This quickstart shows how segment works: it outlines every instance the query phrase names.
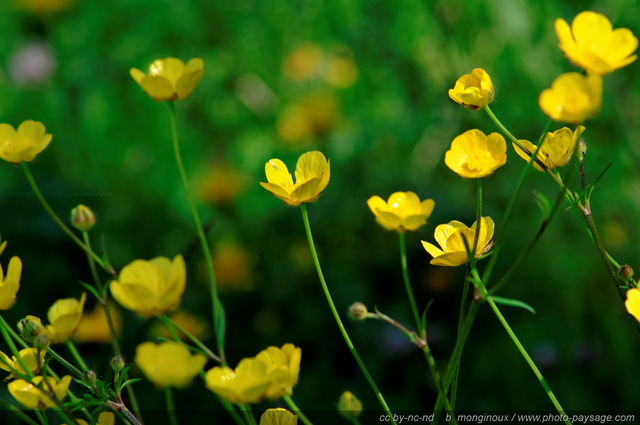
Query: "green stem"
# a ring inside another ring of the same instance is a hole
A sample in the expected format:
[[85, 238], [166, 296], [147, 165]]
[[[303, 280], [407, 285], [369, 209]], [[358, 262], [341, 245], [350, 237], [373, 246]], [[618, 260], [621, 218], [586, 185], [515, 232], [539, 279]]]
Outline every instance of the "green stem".
[[396, 424], [393, 419], [393, 415], [380, 391], [356, 350], [344, 326], [333, 301], [322, 272], [313, 240], [306, 205], [302, 202], [300, 208], [309, 245], [313, 261], [323, 290], [333, 316], [348, 347], [373, 390], [385, 413], [389, 416], [391, 423]]
[[217, 356], [203, 343], [197, 338], [185, 329], [179, 325], [168, 316], [165, 314], [158, 317], [169, 331], [177, 342], [182, 342], [179, 336], [172, 331], [172, 327], [176, 329], [183, 334], [199, 348], [210, 358], [215, 361], [219, 363], [223, 361]]
[[167, 410], [169, 417], [169, 421], [170, 425], [178, 425], [178, 419], [176, 413], [174, 400], [172, 391], [171, 387], [166, 387], [164, 391]]
[[80, 366], [83, 372], [88, 370], [89, 369], [81, 356], [77, 350], [74, 343], [73, 343], [70, 339], [66, 341], [66, 345], [73, 357]]
[[310, 421], [298, 407], [295, 403], [290, 396], [286, 395], [282, 397], [284, 398], [283, 399], [293, 413], [297, 415], [301, 422], [305, 425], [312, 425], [311, 421]]
[[400, 250], [402, 273], [405, 286], [410, 305], [413, 313], [416, 326], [419, 335], [422, 335], [426, 330], [422, 328], [419, 312], [417, 306], [412, 288], [408, 271], [408, 266], [406, 248], [406, 241], [405, 232], [399, 232]]
[[[541, 373], [531, 358], [528, 353], [515, 334], [497, 306], [483, 286], [479, 286], [480, 290], [493, 311], [522, 356], [532, 370], [560, 415], [566, 417], [566, 413], [562, 407]], [[571, 425], [571, 422], [567, 419], [564, 423]]]
[[244, 417], [245, 422], [249, 425], [256, 425], [256, 422], [252, 411], [250, 405], [246, 404], [241, 404], [243, 405], [239, 405], [239, 409], [242, 414]]
[[17, 415], [24, 422], [29, 425], [39, 425], [39, 424], [15, 406], [11, 404], [5, 400], [1, 398], [0, 399], [0, 405], [7, 410], [11, 411]]
[[[102, 295], [103, 293], [103, 288], [101, 280], [98, 275], [96, 265], [94, 260], [92, 256], [87, 254], [89, 264], [92, 277], [95, 283], [99, 293]], [[93, 252], [89, 236], [88, 231], [83, 231], [82, 234], [84, 243], [91, 252]]]
[[438, 392], [444, 403], [445, 409], [451, 418], [450, 423], [457, 425], [456, 416], [455, 416], [453, 407], [450, 402], [446, 392], [443, 387], [440, 375], [438, 371], [436, 363], [427, 343], [421, 348], [426, 358], [434, 381]]
[[225, 336], [224, 310], [218, 296], [218, 289], [209, 245], [194, 201], [191, 193], [190, 186], [183, 163], [178, 141], [174, 102], [167, 102], [169, 107], [172, 137], [174, 153], [183, 186], [195, 224], [198, 236], [201, 246], [208, 274], [210, 289], [212, 307], [214, 328], [220, 358], [222, 359], [222, 364], [226, 364], [224, 352], [225, 344], [224, 340]]
[[0, 314], [0, 332], [7, 343], [13, 356], [16, 358], [20, 366], [23, 370], [26, 377], [28, 377], [29, 382], [34, 378], [34, 374], [31, 371], [22, 357], [19, 353], [19, 351], [14, 343], [12, 338], [8, 330], [10, 328], [2, 316]]
[[40, 191], [35, 181], [28, 165], [26, 162], [21, 162], [22, 168], [29, 183], [37, 198], [45, 210], [54, 221], [61, 229], [66, 234], [98, 264], [110, 274], [115, 274], [115, 271], [109, 266], [76, 236], [64, 223], [53, 210]]
[[84, 375], [82, 371], [77, 368], [65, 359], [59, 355], [59, 354], [49, 347], [47, 349], [47, 353], [62, 365], [75, 375], [80, 379], [82, 379]]
[[37, 417], [42, 425], [48, 425], [49, 423], [46, 414], [36, 409], [32, 410]]

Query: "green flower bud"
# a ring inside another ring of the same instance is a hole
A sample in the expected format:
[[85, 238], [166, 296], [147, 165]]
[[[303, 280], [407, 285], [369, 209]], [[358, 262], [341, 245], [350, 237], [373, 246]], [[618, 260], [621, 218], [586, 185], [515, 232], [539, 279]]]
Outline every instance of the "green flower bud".
[[83, 231], [87, 231], [91, 229], [95, 224], [96, 219], [94, 214], [90, 208], [81, 204], [71, 210], [71, 222], [76, 229]]
[[368, 312], [367, 308], [364, 304], [360, 302], [356, 302], [349, 307], [348, 312], [351, 318], [355, 320], [364, 320], [367, 318]]
[[28, 315], [18, 323], [17, 327], [22, 337], [27, 343], [32, 344], [37, 337], [43, 333], [44, 328], [39, 318], [31, 315]]
[[111, 359], [111, 366], [114, 371], [118, 373], [122, 371], [125, 367], [126, 365], [123, 356], [119, 355], [118, 355]]
[[341, 416], [347, 420], [352, 422], [356, 420], [360, 415], [363, 409], [363, 406], [361, 402], [354, 394], [349, 391], [344, 391], [340, 397], [338, 403], [337, 408]]

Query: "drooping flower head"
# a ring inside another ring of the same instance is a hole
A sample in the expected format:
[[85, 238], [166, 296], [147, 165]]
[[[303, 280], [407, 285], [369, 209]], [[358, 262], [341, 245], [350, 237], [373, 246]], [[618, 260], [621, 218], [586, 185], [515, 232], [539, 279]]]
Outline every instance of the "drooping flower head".
[[473, 110], [477, 110], [489, 104], [493, 100], [494, 94], [494, 87], [490, 77], [482, 68], [476, 68], [469, 74], [461, 76], [456, 82], [454, 88], [449, 90], [448, 94], [451, 99], [468, 109]]
[[640, 289], [636, 288], [632, 288], [627, 291], [626, 296], [625, 305], [627, 312], [633, 316], [637, 320], [640, 322]]
[[604, 15], [590, 11], [585, 11], [575, 17], [570, 28], [568, 23], [562, 19], [555, 19], [555, 30], [559, 40], [559, 46], [569, 60], [589, 73], [601, 76], [608, 74], [633, 62], [637, 57], [634, 53], [638, 46], [638, 40], [628, 28], [620, 28], [613, 30], [611, 23]]
[[474, 129], [466, 132], [458, 136], [453, 140], [450, 148], [445, 155], [445, 164], [453, 171], [465, 178], [478, 178], [485, 177], [492, 174], [495, 170], [505, 164], [507, 159], [506, 152], [506, 143], [504, 138], [498, 133], [493, 133], [486, 135], [480, 130]]
[[[66, 375], [57, 382], [55, 378], [48, 376], [45, 383], [43, 376], [40, 375], [33, 378], [32, 383], [26, 381], [21, 379], [15, 380], [8, 384], [8, 390], [15, 399], [28, 409], [37, 409], [42, 410], [51, 407], [56, 407], [55, 401], [51, 396], [55, 397], [56, 400], [61, 401], [66, 397], [66, 393], [72, 379], [71, 375]], [[38, 388], [39, 383], [51, 390], [45, 392]]]
[[[10, 259], [6, 277], [0, 264], [0, 310], [8, 310], [15, 302], [17, 293], [20, 287], [20, 282], [22, 267], [22, 263], [19, 257], [15, 256]], [[0, 247], [0, 252], [6, 245], [5, 241]]]
[[198, 84], [204, 73], [204, 64], [202, 58], [193, 58], [186, 65], [180, 60], [172, 57], [154, 61], [149, 67], [148, 74], [133, 67], [129, 72], [133, 78], [151, 98], [159, 102], [167, 100], [172, 101], [184, 99], [190, 95]]
[[182, 344], [170, 341], [167, 341], [160, 344], [155, 344], [151, 342], [146, 342], [139, 345], [136, 350], [135, 362], [149, 380], [161, 388], [169, 387], [182, 388], [186, 387], [202, 369], [206, 363], [206, 357], [200, 354], [191, 354], [187, 348]]
[[386, 203], [380, 196], [373, 196], [367, 200], [367, 204], [381, 226], [388, 230], [395, 230], [399, 232], [403, 232], [408, 230], [413, 231], [424, 225], [434, 209], [435, 203], [432, 199], [427, 199], [422, 202], [414, 192], [396, 192], [390, 195]]
[[[585, 128], [584, 126], [578, 126], [575, 131], [571, 131], [568, 127], [564, 127], [553, 132], [548, 132], [543, 139], [542, 145], [537, 155], [537, 159], [549, 169], [552, 169], [566, 165], [578, 144], [579, 139]], [[535, 152], [536, 146], [528, 140], [518, 140], [523, 147], [527, 149], [531, 153]], [[530, 159], [530, 155], [526, 153], [514, 143], [513, 144], [516, 153], [528, 162]], [[545, 171], [537, 162], [533, 162], [533, 166], [540, 171]]]
[[86, 297], [86, 293], [83, 293], [80, 299], [70, 298], [57, 300], [50, 308], [47, 315], [50, 324], [45, 327], [45, 335], [50, 339], [52, 343], [57, 343], [66, 342], [73, 334], [77, 328], [82, 318], [83, 310]]
[[267, 162], [265, 166], [265, 171], [268, 183], [260, 182], [261, 186], [283, 201], [288, 205], [294, 206], [298, 206], [302, 203], [306, 203], [315, 201], [328, 184], [330, 177], [330, 163], [320, 151], [312, 151], [302, 154], [299, 158], [296, 165], [295, 176], [295, 183], [285, 164], [280, 159], [272, 159]]
[[[472, 250], [474, 241], [476, 236], [477, 222], [473, 224], [470, 228], [458, 221], [452, 221], [447, 224], [441, 224], [435, 228], [434, 238], [441, 248], [422, 240], [423, 248], [434, 258], [429, 262], [434, 265], [447, 266], [458, 266], [466, 263], [469, 259], [467, 247]], [[494, 221], [489, 217], [482, 217], [475, 253], [476, 258], [486, 254], [492, 245], [491, 241], [494, 233]]]
[[48, 146], [52, 139], [52, 134], [46, 134], [45, 126], [41, 123], [36, 121], [29, 120], [21, 123], [16, 131], [10, 124], [0, 123], [0, 158], [6, 161], [13, 163], [30, 162], [41, 152]]
[[602, 99], [602, 78], [597, 75], [589, 75], [585, 76], [574, 72], [559, 75], [553, 82], [551, 87], [542, 91], [539, 98], [539, 106], [545, 114], [556, 121], [572, 124], [579, 124], [592, 117], [600, 110]]

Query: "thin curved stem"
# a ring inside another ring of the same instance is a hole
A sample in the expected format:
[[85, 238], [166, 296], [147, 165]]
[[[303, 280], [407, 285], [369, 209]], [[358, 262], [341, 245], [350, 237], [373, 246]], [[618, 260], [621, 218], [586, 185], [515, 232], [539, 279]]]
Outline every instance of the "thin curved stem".
[[219, 363], [223, 360], [217, 356], [197, 338], [175, 322], [170, 317], [165, 314], [158, 317], [172, 334], [177, 342], [181, 342], [179, 336], [174, 333], [171, 328], [175, 328], [182, 333], [207, 355], [208, 357]]
[[293, 413], [297, 415], [301, 422], [305, 425], [312, 425], [311, 421], [310, 421], [298, 407], [290, 396], [284, 395], [283, 399], [285, 402], [289, 407]]
[[391, 423], [396, 424], [393, 418], [393, 415], [376, 384], [355, 348], [348, 334], [338, 313], [326, 283], [318, 258], [310, 226], [306, 205], [302, 202], [300, 208], [309, 245], [312, 257], [322, 288], [326, 298], [335, 321], [348, 347], [373, 390], [385, 413], [389, 416]]
[[178, 418], [176, 413], [174, 400], [172, 391], [171, 387], [166, 387], [164, 391], [165, 397], [165, 401], [169, 417], [169, 421], [170, 425], [178, 425]]
[[419, 336], [425, 331], [422, 326], [419, 313], [415, 299], [408, 271], [408, 267], [406, 247], [406, 239], [405, 232], [399, 232], [400, 251], [402, 274], [407, 294], [418, 332]]

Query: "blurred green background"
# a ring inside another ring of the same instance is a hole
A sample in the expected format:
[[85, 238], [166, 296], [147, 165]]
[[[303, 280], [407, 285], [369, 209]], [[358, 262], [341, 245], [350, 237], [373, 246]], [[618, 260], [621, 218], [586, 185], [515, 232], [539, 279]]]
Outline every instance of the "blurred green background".
[[[228, 318], [227, 352], [231, 366], [269, 346], [291, 342], [302, 348], [302, 368], [293, 398], [315, 423], [339, 422], [334, 406], [344, 389], [356, 393], [374, 418], [381, 413], [377, 401], [340, 336], [326, 304], [309, 255], [300, 214], [261, 189], [266, 161], [277, 156], [293, 167], [300, 153], [320, 149], [331, 161], [331, 182], [318, 202], [308, 207], [327, 282], [342, 313], [353, 301], [362, 301], [409, 325], [412, 320], [400, 273], [397, 235], [379, 228], [365, 202], [370, 196], [410, 190], [437, 203], [427, 226], [407, 235], [410, 272], [420, 308], [434, 300], [428, 316], [430, 345], [440, 367], [444, 368], [455, 342], [464, 269], [433, 267], [419, 240], [433, 241], [434, 226], [456, 219], [471, 225], [475, 215], [475, 184], [449, 171], [441, 160], [453, 137], [467, 130], [498, 131], [485, 113], [468, 111], [448, 99], [447, 92], [459, 76], [481, 66], [492, 76], [497, 93], [492, 109], [518, 138], [536, 139], [547, 120], [537, 106], [538, 95], [560, 73], [575, 70], [558, 49], [553, 23], [557, 16], [569, 21], [584, 9], [604, 13], [614, 24], [640, 34], [640, 6], [633, 0], [581, 1], [362, 0], [174, 1], [113, 0], [107, 3], [79, 0], [54, 13], [37, 13], [4, 1], [0, 7], [0, 121], [16, 125], [29, 118], [43, 122], [54, 141], [30, 166], [51, 206], [63, 217], [79, 202], [91, 206], [99, 220], [92, 233], [94, 246], [103, 246], [118, 270], [135, 259], [184, 254], [188, 268], [188, 283], [181, 309], [207, 322], [211, 318], [204, 265], [173, 157], [167, 107], [148, 98], [127, 73], [132, 66], [143, 70], [157, 57], [204, 58], [206, 74], [192, 96], [176, 104], [180, 140], [189, 175], [208, 229]], [[538, 314], [504, 308], [507, 317], [567, 411], [637, 412], [639, 336], [583, 227], [581, 215], [563, 206], [531, 255], [500, 294], [529, 302]], [[638, 267], [640, 194], [640, 81], [637, 62], [606, 77], [602, 111], [586, 125], [587, 179], [593, 180], [609, 163], [613, 163], [593, 197], [594, 216], [608, 249], [617, 260]], [[1, 263], [18, 254], [25, 264], [17, 305], [2, 315], [12, 324], [29, 313], [42, 317], [57, 298], [78, 297], [90, 275], [84, 254], [55, 226], [36, 201], [20, 168], [7, 163], [0, 166], [0, 236], [9, 242]], [[482, 307], [463, 355], [457, 405], [460, 411], [486, 412], [496, 410], [553, 412], [553, 407], [489, 308]], [[393, 411], [431, 412], [436, 393], [422, 354], [392, 328], [376, 322], [347, 322], [347, 328]], [[494, 276], [503, 273], [537, 229], [541, 216], [531, 193], [535, 188], [553, 199], [558, 191], [543, 174], [532, 173], [521, 195]], [[497, 229], [524, 162], [509, 148], [507, 164], [485, 182], [484, 214], [494, 218]], [[229, 420], [211, 393], [196, 379], [188, 390], [177, 393], [178, 408], [202, 411], [183, 423], [219, 418], [222, 424]], [[153, 323], [124, 311], [123, 345], [131, 362], [136, 344], [153, 338]], [[105, 376], [112, 353], [109, 345], [81, 344], [90, 366]], [[135, 385], [150, 418], [162, 408], [162, 394], [146, 381]], [[275, 403], [264, 402], [255, 409], [258, 414]], [[1, 419], [14, 423], [8, 412]], [[12, 400], [3, 388], [0, 397]]]

